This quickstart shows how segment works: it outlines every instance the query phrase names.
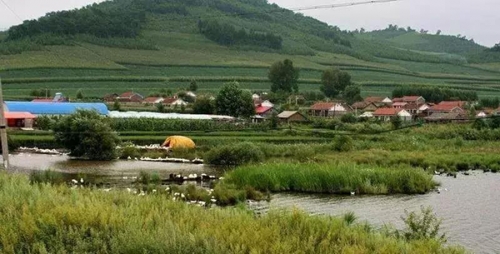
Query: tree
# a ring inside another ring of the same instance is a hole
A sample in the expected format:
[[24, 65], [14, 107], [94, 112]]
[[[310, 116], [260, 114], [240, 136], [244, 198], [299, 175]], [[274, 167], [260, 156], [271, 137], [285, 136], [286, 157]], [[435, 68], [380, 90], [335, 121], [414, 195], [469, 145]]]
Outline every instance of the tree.
[[274, 130], [278, 129], [279, 121], [278, 115], [275, 111], [271, 116], [269, 124], [270, 128]]
[[337, 83], [339, 82], [339, 79], [338, 74], [339, 70], [337, 69], [328, 69], [323, 72], [321, 80], [322, 80], [322, 84], [320, 88], [320, 89], [325, 95], [326, 96], [330, 98], [336, 97], [339, 93], [341, 91], [339, 91], [335, 88]]
[[400, 115], [397, 115], [391, 118], [391, 123], [393, 127], [393, 129], [398, 130], [396, 129], [400, 129], [403, 123], [400, 117], [398, 116]]
[[278, 92], [286, 92], [290, 93], [293, 91], [297, 94], [299, 89], [298, 86], [299, 70], [293, 66], [293, 62], [287, 59], [282, 62], [277, 62], [272, 65], [269, 71], [268, 77], [272, 84], [271, 87], [271, 91], [275, 93]]
[[193, 112], [196, 114], [213, 114], [215, 111], [215, 106], [213, 101], [209, 98], [205, 96], [204, 96], [197, 98], [197, 99], [193, 105]]
[[81, 110], [71, 115], [61, 118], [59, 122], [55, 124], [54, 129], [55, 140], [66, 148], [70, 150], [70, 155], [76, 157], [82, 157], [93, 160], [112, 160], [118, 157], [116, 147], [120, 141], [116, 133], [111, 128], [108, 122], [95, 111], [87, 111]]
[[83, 100], [83, 96], [84, 97], [82, 92], [80, 88], [77, 92], [76, 97], [77, 100]]
[[117, 111], [121, 111], [121, 105], [119, 101], [117, 100], [115, 100], [113, 106], [113, 110]]
[[491, 51], [498, 52], [500, 52], [500, 43], [497, 44], [491, 48]]
[[347, 86], [343, 94], [344, 99], [345, 99], [348, 104], [353, 104], [353, 103], [358, 101], [362, 101], [363, 99], [361, 96], [361, 89], [356, 85], [351, 85]]
[[193, 80], [191, 80], [189, 88], [189, 91], [196, 92], [198, 88], [197, 82], [194, 78]]
[[218, 94], [215, 102], [216, 110], [218, 114], [234, 116], [235, 117], [249, 117], [255, 114], [255, 108], [251, 94], [240, 89], [238, 82], [232, 82], [224, 85]]
[[350, 85], [352, 84], [351, 80], [351, 76], [346, 72], [341, 71], [335, 68], [331, 68], [324, 71], [322, 75], [322, 84], [320, 88], [323, 93], [328, 97], [332, 98], [335, 97], [346, 89]]
[[156, 105], [157, 111], [161, 113], [165, 112], [165, 106], [164, 104], [160, 102], [161, 103], [157, 103]]
[[437, 30], [436, 35], [441, 35], [442, 31], [441, 30]]

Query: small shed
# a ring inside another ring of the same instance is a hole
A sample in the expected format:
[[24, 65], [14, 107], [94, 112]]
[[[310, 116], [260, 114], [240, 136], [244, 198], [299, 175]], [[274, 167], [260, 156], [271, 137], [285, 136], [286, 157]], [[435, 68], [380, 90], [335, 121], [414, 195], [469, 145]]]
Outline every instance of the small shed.
[[309, 120], [304, 115], [297, 111], [284, 111], [278, 115], [278, 119], [279, 118], [281, 122], [287, 123], [298, 122], [306, 122]]
[[5, 119], [6, 117], [8, 127], [25, 128], [32, 128], [33, 126], [34, 121], [36, 118], [36, 116], [30, 113], [26, 112], [5, 112]]

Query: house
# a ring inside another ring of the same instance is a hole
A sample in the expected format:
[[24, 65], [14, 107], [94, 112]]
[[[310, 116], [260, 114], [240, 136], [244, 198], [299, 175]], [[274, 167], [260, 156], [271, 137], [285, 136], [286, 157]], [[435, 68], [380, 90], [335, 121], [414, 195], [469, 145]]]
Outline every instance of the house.
[[33, 125], [36, 118], [36, 116], [28, 112], [10, 112], [8, 111], [4, 113], [7, 123], [8, 128], [9, 127], [20, 128], [33, 128]]
[[463, 109], [465, 105], [465, 102], [461, 101], [442, 101], [442, 102], [429, 108], [428, 110], [429, 114], [440, 113], [448, 113], [452, 112], [459, 113], [463, 113], [466, 111]]
[[402, 121], [410, 121], [412, 120], [412, 116], [409, 112], [404, 109], [388, 108], [378, 108], [373, 114], [373, 116], [382, 121], [389, 121], [395, 117], [400, 117]]
[[425, 121], [429, 123], [443, 123], [460, 122], [464, 122], [468, 120], [468, 118], [465, 112], [436, 112], [438, 113], [433, 113], [433, 114], [424, 118]]
[[108, 94], [103, 97], [103, 101], [108, 102], [112, 102], [116, 101], [119, 96], [117, 93], [111, 93], [113, 94]]
[[392, 102], [395, 103], [400, 102], [404, 102], [409, 104], [413, 104], [420, 105], [425, 104], [426, 100], [421, 96], [404, 96], [400, 98], [393, 98]]
[[188, 91], [187, 93], [186, 91], [186, 96], [188, 96], [192, 98], [196, 98], [197, 96], [194, 92], [190, 91]]
[[62, 102], [69, 102], [69, 100], [61, 93], [56, 93], [54, 97], [55, 98], [37, 98], [31, 101], [34, 102], [55, 102], [53, 103]]
[[260, 100], [260, 95], [256, 94], [254, 94], [253, 93], [252, 98], [255, 102], [255, 100]]
[[407, 102], [394, 102], [392, 105], [393, 108], [397, 109], [401, 109], [405, 108], [408, 104]]
[[383, 105], [374, 102], [370, 103], [364, 102], [364, 101], [362, 102], [357, 102], [351, 105], [351, 108], [357, 113], [358, 111], [367, 112], [373, 112], [377, 110], [379, 108], [383, 106], [385, 106], [385, 104]]
[[175, 96], [173, 97], [164, 98], [162, 103], [167, 106], [173, 107], [178, 106], [184, 106], [188, 105], [188, 103], [181, 99]]
[[353, 110], [349, 106], [345, 105], [340, 102], [318, 102], [311, 106], [309, 110], [309, 114], [313, 116], [329, 117], [328, 116], [333, 117], [341, 115], [344, 115], [348, 113]]
[[109, 113], [108, 109], [106, 105], [102, 103], [63, 103], [41, 102], [40, 103], [24, 102], [9, 101], [5, 103], [8, 112], [14, 112], [21, 113], [25, 112], [30, 113], [37, 116], [44, 115], [67, 115], [72, 114], [81, 109], [86, 110], [93, 110], [97, 112], [101, 115], [108, 115]]
[[308, 120], [306, 116], [297, 111], [284, 111], [278, 115], [278, 117], [282, 123], [303, 122], [307, 122]]
[[486, 112], [483, 111], [479, 112], [476, 116], [476, 118], [486, 118], [487, 116]]
[[144, 105], [145, 104], [156, 104], [163, 103], [165, 99], [162, 97], [148, 97], [143, 100]]
[[262, 102], [261, 101], [260, 106], [265, 107], [269, 107], [273, 108], [274, 106], [275, 105], [268, 100], [266, 100]]
[[272, 116], [274, 112], [275, 114], [276, 112], [276, 111], [273, 107], [259, 106], [260, 107], [256, 107], [255, 112], [256, 110], [256, 115], [264, 118], [268, 118]]
[[144, 96], [141, 95], [137, 93], [130, 91], [122, 94], [117, 97], [116, 100], [123, 103], [140, 103], [144, 100]]

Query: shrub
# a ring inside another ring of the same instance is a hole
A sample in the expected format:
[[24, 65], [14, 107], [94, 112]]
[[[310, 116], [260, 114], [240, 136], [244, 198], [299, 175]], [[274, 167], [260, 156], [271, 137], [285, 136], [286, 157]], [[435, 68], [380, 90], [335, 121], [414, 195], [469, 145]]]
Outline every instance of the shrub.
[[73, 114], [62, 118], [54, 127], [55, 137], [56, 141], [66, 148], [70, 150], [70, 156], [83, 157], [93, 160], [114, 160], [117, 156], [116, 146], [120, 141], [116, 133], [112, 131], [112, 130], [106, 120], [94, 111], [88, 111], [80, 110]]
[[403, 217], [402, 219], [406, 225], [406, 230], [402, 232], [404, 237], [408, 240], [422, 240], [435, 239], [443, 242], [447, 241], [445, 235], [439, 233], [440, 230], [441, 220], [438, 219], [430, 207], [427, 208], [421, 207], [421, 214], [417, 214], [416, 212], [409, 212], [405, 211], [407, 217]]
[[358, 119], [357, 118], [354, 114], [346, 114], [341, 117], [341, 121], [344, 123], [356, 123]]
[[132, 143], [128, 143], [121, 149], [120, 153], [121, 152], [120, 158], [123, 159], [127, 159], [128, 157], [133, 158], [139, 158], [141, 155], [139, 149], [137, 149]]
[[205, 158], [205, 162], [212, 165], [236, 166], [252, 162], [254, 163], [264, 161], [264, 154], [258, 147], [251, 143], [246, 142], [241, 144], [224, 146], [217, 148], [215, 148], [206, 153]]
[[354, 144], [352, 138], [346, 135], [340, 135], [335, 138], [333, 142], [333, 148], [335, 151], [342, 152], [347, 152], [352, 150], [354, 146]]

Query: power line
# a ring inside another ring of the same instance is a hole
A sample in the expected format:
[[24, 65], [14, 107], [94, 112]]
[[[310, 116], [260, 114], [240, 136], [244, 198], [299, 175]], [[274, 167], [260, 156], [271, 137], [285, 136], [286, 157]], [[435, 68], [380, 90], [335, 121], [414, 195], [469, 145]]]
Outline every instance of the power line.
[[382, 3], [397, 2], [402, 0], [373, 0], [371, 1], [355, 2], [336, 4], [321, 5], [315, 6], [306, 7], [292, 8], [288, 10], [297, 11], [305, 11], [309, 10], [326, 9], [337, 8], [355, 6], [360, 5], [375, 4]]
[[25, 21], [9, 6], [4, 0], [0, 0], [5, 6], [8, 9], [22, 22]]

